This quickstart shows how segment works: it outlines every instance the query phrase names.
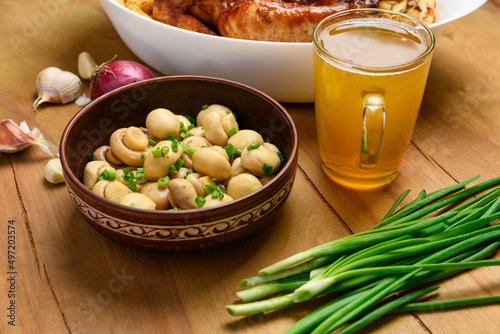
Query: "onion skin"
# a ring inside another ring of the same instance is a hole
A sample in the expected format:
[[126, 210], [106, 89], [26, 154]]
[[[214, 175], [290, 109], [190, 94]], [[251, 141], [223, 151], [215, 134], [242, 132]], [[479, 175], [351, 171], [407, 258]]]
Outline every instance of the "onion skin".
[[147, 79], [154, 78], [155, 76], [148, 68], [143, 65], [136, 62], [125, 60], [119, 60], [112, 62], [103, 64], [96, 67], [93, 72], [90, 81], [90, 92], [91, 100], [93, 100], [104, 94], [122, 86]]

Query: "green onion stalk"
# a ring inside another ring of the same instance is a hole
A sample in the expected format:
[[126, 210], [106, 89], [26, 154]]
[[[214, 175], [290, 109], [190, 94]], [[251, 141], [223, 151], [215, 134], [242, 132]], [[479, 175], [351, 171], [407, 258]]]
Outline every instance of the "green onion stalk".
[[241, 302], [226, 306], [226, 310], [233, 316], [247, 316], [258, 313], [275, 311], [294, 304], [325, 296], [329, 301], [300, 320], [285, 332], [288, 334], [315, 333], [353, 333], [389, 313], [437, 310], [500, 302], [500, 297], [492, 296], [446, 301], [414, 302], [419, 298], [437, 290], [438, 286], [425, 286], [474, 268], [500, 265], [500, 259], [489, 259], [500, 247], [500, 225], [494, 224], [500, 216], [500, 187], [500, 177], [490, 179], [472, 186], [466, 187], [478, 178], [477, 176], [446, 188], [429, 193], [422, 189], [413, 201], [398, 209], [410, 191], [406, 191], [398, 198], [378, 224], [371, 229], [320, 245], [291, 256], [260, 270], [258, 275], [241, 280], [237, 286], [243, 289], [235, 293]]

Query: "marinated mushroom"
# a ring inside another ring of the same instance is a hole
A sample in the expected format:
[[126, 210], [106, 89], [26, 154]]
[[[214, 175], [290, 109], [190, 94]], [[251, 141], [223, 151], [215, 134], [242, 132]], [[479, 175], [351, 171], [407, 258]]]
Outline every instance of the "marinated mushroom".
[[[204, 117], [203, 121], [203, 125], [205, 136], [209, 141], [216, 145], [223, 146], [227, 145], [228, 135], [224, 130], [222, 123], [222, 115], [215, 111], [209, 113]], [[227, 116], [224, 112], [223, 115]]]
[[243, 150], [249, 146], [256, 143], [263, 144], [264, 141], [261, 135], [257, 132], [253, 130], [243, 129], [244, 130], [239, 130], [236, 134], [232, 135], [228, 140], [228, 144], [231, 144], [235, 149], [239, 149]]
[[167, 210], [173, 207], [172, 206], [168, 198], [169, 192], [168, 188], [160, 188], [158, 182], [150, 182], [144, 186], [140, 192], [140, 193], [145, 195], [155, 202], [157, 210]]
[[199, 207], [196, 202], [196, 198], [198, 197], [197, 193], [193, 185], [188, 181], [184, 179], [172, 179], [168, 184], [168, 189], [173, 199], [178, 207], [182, 209], [194, 209]]
[[206, 196], [205, 199], [205, 203], [203, 206], [203, 208], [213, 207], [219, 205], [233, 201], [233, 198], [230, 196], [226, 194], [223, 198], [218, 198], [220, 197], [214, 198], [210, 195]]
[[228, 161], [230, 160], [229, 156], [226, 150], [222, 147], [217, 145], [214, 145], [210, 147], [215, 150], [225, 157]]
[[191, 136], [182, 141], [188, 148], [193, 150], [194, 151], [204, 146], [209, 147], [213, 144], [204, 137], [195, 136]]
[[228, 114], [223, 117], [222, 116], [221, 123], [223, 128], [225, 132], [228, 136], [229, 137], [235, 134], [239, 131], [239, 126], [236, 120], [234, 112], [230, 114]]
[[108, 162], [111, 166], [117, 167], [123, 165], [123, 162], [118, 159], [113, 153], [111, 150], [110, 146], [106, 145], [103, 145], [96, 149], [92, 155], [92, 160], [100, 161], [104, 161]]
[[250, 147], [243, 150], [241, 154], [241, 163], [242, 167], [259, 176], [268, 176], [275, 173], [278, 169], [280, 167], [281, 161], [277, 153], [271, 149], [263, 145], [259, 145], [258, 147], [250, 149]]
[[195, 127], [193, 128], [188, 130], [188, 135], [196, 136], [199, 137], [203, 137], [205, 136], [203, 127]]
[[140, 193], [132, 192], [134, 193], [129, 193], [122, 196], [117, 199], [117, 203], [128, 206], [142, 209], [151, 210], [155, 210], [156, 208], [156, 204], [152, 199], [145, 195]]
[[231, 165], [231, 177], [233, 177], [239, 174], [245, 173], [249, 171], [243, 167], [242, 168], [241, 161], [241, 157], [239, 157], [235, 159]]
[[104, 197], [112, 201], [113, 201], [117, 202], [121, 196], [133, 192], [130, 188], [120, 182], [116, 181], [113, 181], [106, 185], [104, 189]]
[[212, 177], [208, 176], [203, 176], [202, 174], [198, 173], [190, 173], [186, 178], [194, 187], [198, 195], [199, 196], [203, 196], [203, 198], [206, 194], [206, 186], [208, 185], [212, 186], [216, 184]]
[[148, 180], [155, 181], [165, 176], [169, 173], [170, 167], [176, 163], [184, 153], [182, 148], [179, 144], [177, 148], [173, 148], [173, 141], [168, 140], [158, 142], [152, 150], [146, 154], [143, 167], [145, 176]]
[[123, 137], [123, 141], [124, 145], [132, 150], [139, 151], [143, 151], [148, 145], [148, 138], [141, 129], [136, 127], [132, 126], [127, 128], [125, 133]]
[[91, 161], [86, 164], [84, 171], [83, 180], [84, 185], [89, 189], [92, 189], [97, 182], [97, 177], [101, 174], [103, 170], [107, 168], [111, 169], [112, 168], [110, 164], [108, 162], [104, 161]]
[[186, 117], [182, 115], [176, 115], [177, 119], [178, 118], [180, 124], [181, 122], [183, 126], [187, 128], [191, 125], [192, 125], [191, 121]]
[[[110, 146], [113, 153], [119, 160], [128, 165], [138, 167], [142, 166], [144, 162], [144, 158], [146, 154], [151, 148], [151, 146], [146, 144], [145, 148], [140, 150], [136, 150], [132, 148], [127, 146], [125, 143], [133, 142], [133, 139], [124, 139], [132, 135], [128, 132], [128, 128], [122, 128], [113, 132], [110, 138]], [[136, 146], [133, 147], [138, 147], [138, 145]]]
[[110, 146], [104, 145], [102, 146], [101, 146], [94, 151], [92, 155], [92, 160], [97, 161], [106, 161], [107, 163], [107, 159], [106, 156], [110, 149]]
[[264, 142], [263, 145], [269, 148], [275, 152], [278, 153], [279, 151], [278, 147], [275, 145], [269, 142]]
[[181, 178], [186, 178], [189, 174], [193, 172], [194, 171], [190, 169], [185, 167], [181, 167], [178, 171], [176, 170], [173, 171], [168, 173], [168, 175], [170, 179]]
[[180, 123], [178, 117], [173, 113], [169, 110], [164, 108], [157, 108], [149, 113], [146, 118], [146, 127], [152, 136], [161, 140], [167, 139], [169, 135], [173, 135], [175, 137], [179, 136], [180, 130]]
[[226, 157], [216, 150], [210, 147], [203, 147], [195, 151], [193, 155], [193, 166], [196, 171], [202, 174], [210, 176], [217, 180], [222, 181], [230, 177], [231, 173], [231, 166], [229, 162]]
[[94, 186], [92, 189], [92, 192], [102, 197], [104, 197], [104, 192], [105, 188], [113, 181], [106, 180], [102, 179], [104, 180], [99, 180]]
[[249, 173], [242, 173], [244, 174], [239, 174], [233, 177], [229, 182], [227, 188], [227, 195], [231, 196], [233, 199], [237, 199], [247, 195], [254, 192], [262, 187], [260, 180], [256, 176]]
[[222, 116], [232, 113], [232, 112], [228, 107], [218, 104], [212, 104], [207, 107], [199, 112], [196, 119], [197, 126], [202, 127], [204, 127], [204, 120], [205, 116], [214, 111], [218, 113]]

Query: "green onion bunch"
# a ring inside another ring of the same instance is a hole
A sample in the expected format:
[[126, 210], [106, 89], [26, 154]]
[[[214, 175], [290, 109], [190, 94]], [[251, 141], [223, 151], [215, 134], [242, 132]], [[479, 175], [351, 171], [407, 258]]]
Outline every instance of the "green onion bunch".
[[428, 286], [444, 278], [476, 267], [500, 265], [500, 260], [487, 258], [496, 252], [500, 244], [500, 224], [494, 224], [500, 216], [500, 188], [494, 188], [500, 184], [500, 176], [467, 188], [466, 185], [476, 180], [477, 176], [458, 184], [430, 193], [422, 190], [415, 200], [397, 209], [410, 191], [401, 195], [378, 224], [369, 230], [329, 242], [299, 253], [262, 269], [258, 275], [240, 281], [238, 286], [245, 289], [236, 293], [241, 303], [226, 306], [226, 310], [233, 316], [244, 316], [277, 310], [296, 303], [304, 302], [317, 297], [329, 295], [328, 302], [303, 318], [285, 332], [289, 334], [312, 333], [353, 333], [386, 314], [392, 312], [439, 309], [498, 302], [500, 297], [496, 296], [438, 302], [411, 302], [422, 296], [436, 290], [439, 286]]

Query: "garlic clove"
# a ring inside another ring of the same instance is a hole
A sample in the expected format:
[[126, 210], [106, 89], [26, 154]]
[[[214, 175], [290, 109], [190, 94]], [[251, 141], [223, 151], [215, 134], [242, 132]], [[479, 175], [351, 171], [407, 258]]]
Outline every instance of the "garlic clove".
[[0, 152], [7, 153], [15, 153], [25, 149], [26, 148], [33, 145], [38, 147], [53, 157], [59, 156], [58, 151], [58, 147], [47, 140], [45, 138], [39, 129], [35, 127], [31, 131], [24, 121], [18, 125], [10, 119], [6, 119], [1, 121], [0, 122]]
[[59, 158], [55, 158], [48, 161], [46, 165], [44, 175], [46, 180], [50, 183], [54, 184], [58, 184], [64, 182], [64, 177], [63, 175], [61, 162]]
[[91, 56], [88, 52], [83, 52], [79, 54], [78, 59], [78, 72], [80, 77], [85, 80], [89, 80], [91, 78], [93, 70], [97, 65]]
[[76, 75], [70, 72], [61, 70], [55, 67], [48, 67], [39, 73], [36, 80], [36, 89], [38, 96], [34, 103], [34, 110], [36, 111], [38, 106], [42, 103], [47, 102], [64, 104], [76, 100], [81, 94], [81, 86], [82, 86], [80, 78]]

